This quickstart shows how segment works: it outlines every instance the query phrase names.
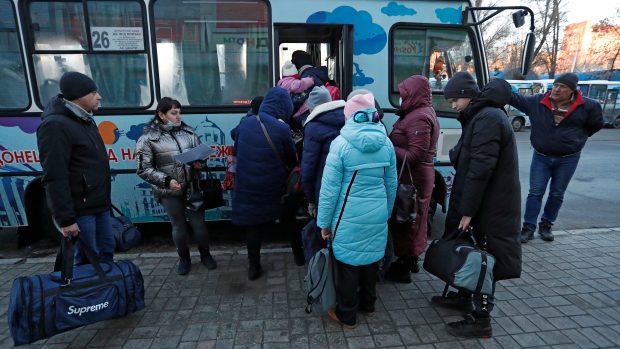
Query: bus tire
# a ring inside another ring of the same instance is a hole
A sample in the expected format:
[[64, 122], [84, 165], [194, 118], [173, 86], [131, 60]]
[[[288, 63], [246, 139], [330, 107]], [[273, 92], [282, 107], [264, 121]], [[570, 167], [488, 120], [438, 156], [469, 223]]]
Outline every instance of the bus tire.
[[619, 129], [620, 127], [620, 116], [618, 116], [612, 123], [612, 127], [615, 129]]

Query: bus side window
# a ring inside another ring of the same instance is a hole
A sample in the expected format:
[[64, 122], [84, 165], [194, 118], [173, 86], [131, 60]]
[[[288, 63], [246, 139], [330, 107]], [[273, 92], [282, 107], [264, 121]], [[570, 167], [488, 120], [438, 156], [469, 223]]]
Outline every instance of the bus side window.
[[26, 82], [24, 66], [19, 43], [20, 41], [17, 30], [14, 9], [9, 1], [0, 1], [0, 33], [0, 87], [0, 109], [23, 109], [27, 107], [29, 103], [29, 97]]

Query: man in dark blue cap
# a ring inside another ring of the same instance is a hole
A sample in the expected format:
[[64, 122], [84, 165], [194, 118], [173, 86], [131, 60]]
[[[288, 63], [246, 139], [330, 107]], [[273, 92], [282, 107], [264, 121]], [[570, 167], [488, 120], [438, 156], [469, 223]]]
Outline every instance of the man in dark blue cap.
[[550, 183], [549, 194], [537, 230], [544, 241], [553, 241], [554, 237], [551, 230], [563, 201], [565, 191], [577, 167], [581, 152], [588, 138], [600, 130], [604, 124], [601, 107], [598, 102], [583, 97], [577, 86], [579, 77], [572, 73], [565, 73], [556, 78], [551, 92], [526, 97], [513, 91], [510, 105], [529, 115], [531, 123], [531, 134], [530, 139], [534, 150], [530, 170], [530, 188], [526, 203], [520, 242], [525, 243], [533, 238], [544, 195], [548, 184]]
[[[41, 116], [42, 122], [37, 131], [37, 140], [43, 174], [42, 183], [46, 191], [47, 201], [55, 221], [60, 228], [63, 236], [68, 237], [79, 236], [98, 256], [101, 261], [112, 261], [115, 244], [110, 225], [111, 190], [110, 168], [106, 149], [93, 118], [93, 112], [97, 110], [101, 99], [95, 83], [90, 77], [78, 72], [67, 72], [60, 79], [60, 94], [51, 99]], [[84, 264], [88, 262], [77, 245], [75, 251], [75, 264]]]

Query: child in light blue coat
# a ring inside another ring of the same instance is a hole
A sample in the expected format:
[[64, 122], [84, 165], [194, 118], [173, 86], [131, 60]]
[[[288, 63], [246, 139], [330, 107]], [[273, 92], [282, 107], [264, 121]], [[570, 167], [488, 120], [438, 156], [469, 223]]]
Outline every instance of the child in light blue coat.
[[344, 110], [346, 121], [338, 137], [332, 142], [326, 162], [321, 185], [317, 215], [317, 224], [322, 230], [323, 239], [328, 239], [334, 233], [333, 250], [336, 261], [336, 281], [337, 307], [328, 311], [329, 318], [347, 327], [355, 327], [357, 310], [367, 313], [373, 312], [376, 299], [376, 289], [378, 262], [384, 256], [387, 240], [388, 229], [387, 222], [393, 208], [397, 186], [395, 151], [379, 118], [372, 93], [353, 96], [346, 104]]

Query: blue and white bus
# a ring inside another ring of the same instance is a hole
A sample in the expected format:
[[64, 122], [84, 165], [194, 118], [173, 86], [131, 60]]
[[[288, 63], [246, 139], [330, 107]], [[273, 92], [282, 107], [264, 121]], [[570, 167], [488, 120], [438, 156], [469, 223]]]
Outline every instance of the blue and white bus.
[[[103, 100], [95, 119], [107, 148], [112, 172], [112, 202], [135, 222], [167, 221], [164, 210], [153, 198], [150, 187], [135, 175], [135, 143], [153, 114], [156, 103], [163, 96], [170, 96], [181, 101], [185, 122], [195, 128], [202, 141], [216, 150], [207, 163], [223, 177], [228, 155], [232, 154], [231, 130], [246, 112], [253, 97], [264, 94], [278, 80], [282, 59], [293, 46], [301, 44], [315, 57], [317, 65], [325, 65], [345, 96], [354, 88], [364, 88], [373, 92], [386, 114], [385, 123], [391, 128], [399, 101], [397, 84], [410, 75], [421, 74], [433, 79], [432, 68], [440, 56], [446, 61], [440, 81], [433, 80], [433, 100], [442, 128], [436, 161], [435, 202], [445, 207], [454, 172], [448, 161], [448, 151], [459, 138], [460, 126], [441, 93], [444, 85], [457, 71], [469, 71], [482, 85], [488, 81], [488, 72], [479, 24], [475, 22], [476, 11], [468, 1], [291, 0], [224, 0], [194, 1], [164, 0], [0, 0], [0, 189], [0, 226], [26, 226], [46, 230], [47, 209], [39, 179], [41, 172], [35, 135], [42, 111], [49, 99], [59, 91], [58, 80], [65, 71], [79, 71], [91, 76], [96, 82]], [[230, 206], [206, 212], [207, 220], [230, 219]], [[515, 6], [520, 10], [512, 16], [522, 21], [529, 9]]]
[[583, 96], [590, 98], [600, 103], [603, 110], [603, 116], [606, 126], [616, 128], [620, 128], [620, 81], [596, 80], [589, 80], [585, 81], [579, 81], [578, 88], [582, 93]]

